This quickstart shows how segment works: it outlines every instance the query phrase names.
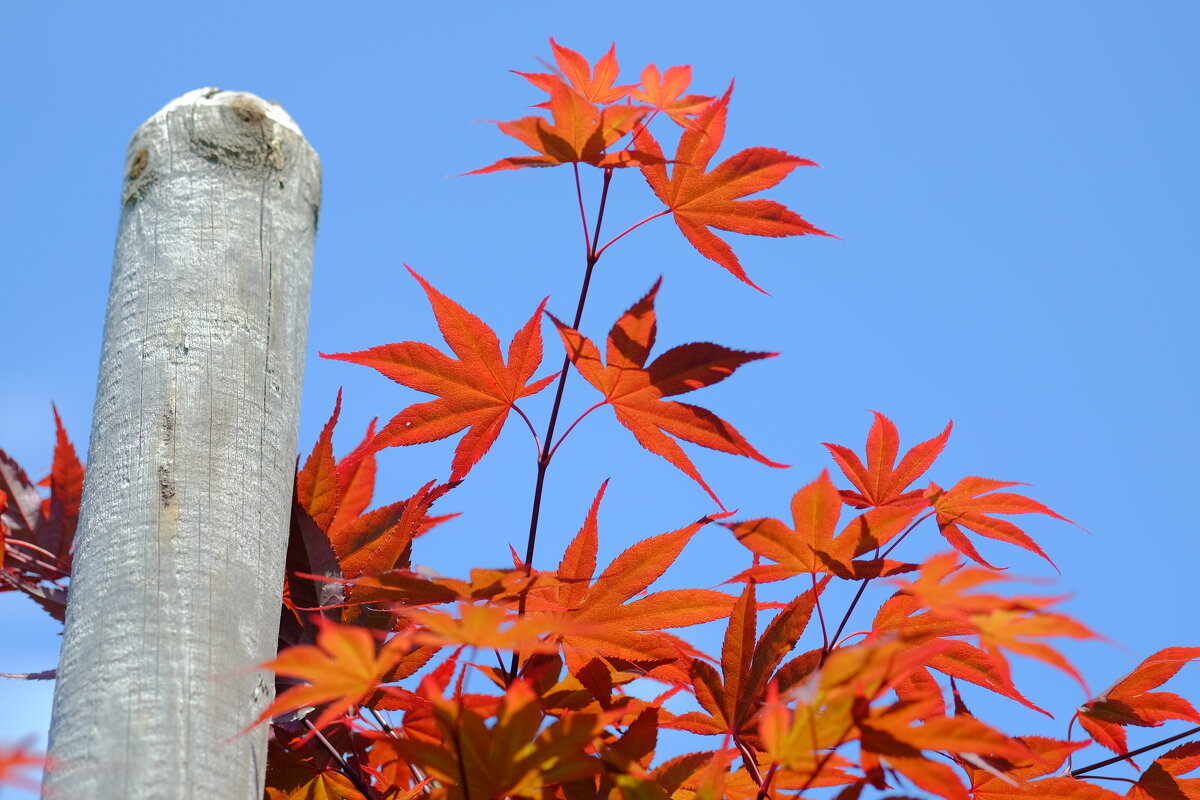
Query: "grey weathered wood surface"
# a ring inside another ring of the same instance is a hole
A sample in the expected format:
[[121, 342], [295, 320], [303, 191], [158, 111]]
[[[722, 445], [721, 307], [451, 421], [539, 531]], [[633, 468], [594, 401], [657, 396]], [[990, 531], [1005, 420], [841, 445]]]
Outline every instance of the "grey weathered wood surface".
[[85, 486], [51, 728], [46, 798], [124, 799], [207, 798], [259, 800], [266, 757], [266, 726], [238, 738], [274, 695], [270, 675], [250, 667], [274, 657], [292, 489], [314, 241], [320, 197], [320, 161], [284, 110], [249, 94], [201, 88], [172, 102], [138, 129], [129, 148]]

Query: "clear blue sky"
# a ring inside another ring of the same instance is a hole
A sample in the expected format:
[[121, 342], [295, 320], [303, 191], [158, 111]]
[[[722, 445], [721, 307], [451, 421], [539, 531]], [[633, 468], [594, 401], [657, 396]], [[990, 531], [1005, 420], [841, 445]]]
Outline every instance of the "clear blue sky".
[[[820, 441], [861, 446], [874, 408], [895, 419], [907, 444], [932, 436], [953, 418], [956, 429], [934, 479], [944, 485], [967, 473], [1033, 483], [1030, 493], [1091, 531], [1037, 519], [1028, 528], [1062, 568], [1068, 610], [1120, 644], [1069, 647], [1098, 691], [1161, 646], [1200, 643], [1196, 612], [1197, 523], [1189, 509], [1197, 481], [1197, 342], [1200, 97], [1200, 5], [1179, 2], [763, 2], [692, 2], [632, 6], [401, 3], [5, 4], [0, 14], [0, 62], [6, 93], [0, 152], [0, 296], [7, 341], [0, 407], [0, 445], [39, 477], [50, 464], [54, 400], [82, 454], [86, 449], [126, 145], [134, 129], [171, 99], [201, 85], [251, 91], [284, 104], [323, 159], [324, 181], [300, 441], [307, 451], [344, 385], [343, 449], [357, 440], [371, 416], [388, 417], [419, 397], [363, 368], [315, 357], [404, 339], [437, 340], [431, 315], [405, 261], [508, 337], [545, 294], [560, 317], [571, 314], [582, 263], [570, 176], [566, 168], [451, 178], [522, 149], [482, 120], [515, 119], [540, 97], [508, 69], [538, 70], [551, 36], [595, 59], [615, 40], [628, 80], [646, 63], [695, 65], [696, 90], [716, 95], [736, 76], [725, 155], [750, 145], [770, 145], [821, 162], [823, 169], [801, 169], [770, 194], [842, 239], [734, 240], [746, 269], [772, 296], [759, 295], [692, 251], [668, 219], [648, 226], [604, 256], [584, 327], [596, 337], [661, 274], [659, 347], [697, 340], [783, 353], [697, 395], [789, 471], [692, 449], [702, 473], [741, 516], [784, 515], [790, 494], [830, 464]], [[602, 548], [611, 556], [635, 539], [672, 529], [711, 510], [704, 493], [635, 443], [604, 413], [584, 423], [552, 470], [538, 566], [553, 566], [602, 478], [615, 476], [601, 519]], [[465, 573], [464, 551], [499, 566], [524, 539], [533, 470], [530, 446], [515, 425], [444, 507], [466, 513], [420, 543], [415, 559], [446, 573]], [[36, 671], [55, 665], [58, 631], [25, 597], [0, 595], [0, 671]], [[453, 442], [383, 456], [381, 497], [395, 500], [446, 471]], [[712, 586], [749, 561], [722, 529], [704, 531], [671, 577]], [[51, 687], [0, 681], [0, 742], [47, 728]], [[1030, 697], [1062, 712], [1063, 725], [1020, 713], [1005, 718], [1008, 729], [1062, 736], [1072, 707], [1084, 699], [1071, 682], [1028, 669]], [[614, 226], [654, 209], [643, 181], [630, 171], [614, 187]], [[1022, 573], [1048, 574], [1038, 560], [1001, 545], [983, 551]], [[1200, 700], [1200, 667], [1190, 667], [1171, 686]], [[568, 410], [585, 408], [594, 398], [577, 379], [568, 388]], [[927, 531], [922, 547], [941, 549], [941, 539]]]

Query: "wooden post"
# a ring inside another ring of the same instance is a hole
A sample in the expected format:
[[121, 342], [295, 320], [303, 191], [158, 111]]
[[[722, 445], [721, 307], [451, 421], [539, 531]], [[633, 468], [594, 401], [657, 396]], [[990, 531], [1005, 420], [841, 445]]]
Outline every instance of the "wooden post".
[[250, 668], [274, 656], [294, 472], [314, 241], [320, 197], [320, 161], [285, 111], [250, 94], [201, 88], [170, 103], [136, 131], [129, 149], [81, 514], [51, 726], [45, 798], [135, 800], [184, 798], [261, 799], [266, 755], [266, 725], [236, 739], [274, 696], [271, 675]]

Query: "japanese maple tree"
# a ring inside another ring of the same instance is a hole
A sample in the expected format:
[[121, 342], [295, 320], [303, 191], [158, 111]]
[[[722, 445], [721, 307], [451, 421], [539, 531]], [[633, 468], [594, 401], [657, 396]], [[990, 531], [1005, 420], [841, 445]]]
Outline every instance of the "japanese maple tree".
[[[904, 452], [894, 422], [875, 411], [863, 450], [827, 443], [834, 467], [801, 477], [782, 517], [735, 518], [687, 453], [695, 445], [782, 469], [717, 412], [676, 397], [723, 382], [742, 367], [775, 356], [702, 341], [658, 346], [656, 304], [663, 279], [629, 288], [630, 306], [606, 330], [585, 333], [581, 325], [596, 265], [615, 243], [669, 214], [687, 243], [747, 286], [758, 289], [723, 233], [776, 237], [828, 234], [777, 201], [752, 197], [814, 162], [771, 147], [752, 147], [719, 159], [734, 87], [712, 96], [690, 93], [691, 67], [649, 65], [623, 83], [614, 46], [594, 63], [551, 39], [554, 63], [547, 72], [519, 73], [538, 93], [537, 112], [497, 126], [527, 149], [466, 174], [570, 165], [586, 242], [579, 295], [572, 315], [531, 298], [532, 314], [504, 349], [492, 327], [409, 267], [430, 306], [445, 345], [403, 341], [325, 357], [372, 368], [403, 386], [432, 397], [398, 409], [339, 460], [333, 450], [342, 397], [297, 474], [277, 658], [265, 665], [277, 675], [278, 695], [259, 721], [272, 722], [266, 796], [272, 800], [308, 798], [597, 798], [939, 797], [954, 800], [1129, 797], [1168, 800], [1200, 797], [1200, 726], [1130, 748], [1127, 729], [1200, 722], [1191, 701], [1159, 687], [1200, 656], [1200, 647], [1166, 647], [1097, 695], [1057, 644], [1097, 635], [1057, 608], [1061, 598], [1013, 590], [1015, 580], [977, 550], [982, 537], [1053, 559], [1015, 520], [1031, 514], [1071, 523], [1009, 481], [967, 475], [945, 489], [925, 478], [951, 440], [952, 425]], [[632, 541], [606, 566], [598, 562], [605, 485], [598, 488], [565, 552], [539, 555], [536, 544], [548, 472], [578, 424], [608, 407], [640, 447], [665, 460], [704, 490], [705, 505], [679, 510], [679, 527]], [[413, 565], [420, 539], [450, 517], [455, 492], [513, 419], [532, 436], [537, 455], [526, 546], [507, 569], [465, 567], [459, 577], [436, 576]], [[45, 498], [17, 464], [0, 451], [0, 590], [23, 591], [61, 620], [84, 471], [56, 415], [57, 441]], [[451, 463], [409, 498], [376, 504], [376, 453], [460, 435]], [[741, 543], [745, 557], [722, 586], [651, 589], [708, 525]], [[1059, 720], [1061, 738], [1003, 732], [971, 712], [961, 690], [969, 685]], [[663, 208], [614, 235], [603, 234], [611, 183], [618, 179], [645, 183]], [[1013, 659], [1038, 660], [1079, 683], [1078, 699], [1040, 698], [1016, 682]], [[720, 653], [706, 653], [679, 630], [723, 620]], [[586, 166], [601, 172], [595, 215], [587, 214], [579, 172]], [[31, 763], [27, 750], [0, 750], [0, 781]], [[1145, 755], [1137, 780], [1098, 775], [1107, 765]], [[521, 402], [554, 387], [548, 418], [536, 421]], [[574, 420], [561, 420], [567, 388], [589, 406]], [[544, 331], [564, 352], [544, 365]], [[1095, 746], [1114, 754], [1082, 764], [1081, 751]], [[790, 600], [761, 601], [766, 584]]]

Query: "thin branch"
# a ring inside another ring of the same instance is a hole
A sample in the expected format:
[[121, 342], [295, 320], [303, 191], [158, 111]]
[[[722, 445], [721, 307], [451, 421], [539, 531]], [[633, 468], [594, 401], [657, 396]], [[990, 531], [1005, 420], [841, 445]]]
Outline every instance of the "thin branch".
[[[388, 737], [394, 739], [399, 739], [400, 735], [396, 731], [380, 714], [376, 709], [372, 708], [367, 709], [377, 723]], [[428, 777], [420, 767], [411, 763], [406, 760], [405, 763], [416, 784], [420, 784], [424, 781], [428, 781]], [[421, 789], [423, 796], [429, 796], [432, 792], [432, 787], [428, 783]]]
[[[598, 260], [601, 254], [597, 249], [598, 242], [602, 223], [606, 207], [607, 197], [611, 182], [614, 173], [612, 168], [606, 168], [604, 173], [601, 196], [594, 231], [588, 252], [589, 260], [594, 262]], [[577, 320], [575, 327], [579, 324]]]
[[[844, 730], [835, 745], [826, 752], [817, 763], [813, 770], [809, 775], [804, 784], [795, 792], [794, 796], [799, 797], [806, 791], [819, 776], [829, 762], [834, 756], [838, 748], [844, 743], [854, 728], [853, 723]], [[814, 724], [811, 714], [810, 716], [810, 725]], [[816, 742], [815, 737], [812, 741]]]
[[376, 722], [389, 737], [398, 738], [393, 727], [384, 719], [376, 709], [372, 708], [368, 708], [368, 710]]
[[912, 523], [882, 554], [879, 558], [885, 558], [893, 552], [899, 545], [919, 524], [933, 515], [936, 511], [929, 511], [923, 516]]
[[[846, 611], [832, 639], [834, 643], [840, 640], [843, 631], [857, 605], [861, 599], [867, 586], [874, 578], [868, 578], [863, 580], [855, 596]], [[880, 554], [877, 547], [876, 558], [885, 558], [922, 522], [930, 517], [934, 512], [930, 511], [919, 519], [910, 524], [908, 528], [884, 551]], [[831, 650], [828, 640], [822, 651], [818, 666], [823, 665]]]
[[1104, 780], [1120, 782], [1124, 782], [1132, 785], [1136, 785], [1137, 781], [1126, 777], [1108, 776], [1095, 775], [1090, 776], [1090, 780]]
[[757, 760], [748, 746], [744, 744], [738, 736], [734, 733], [733, 740], [740, 753], [744, 767], [746, 768], [748, 773], [757, 786], [763, 787], [763, 777], [758, 767]]
[[1193, 735], [1200, 734], [1200, 726], [1197, 726], [1176, 735], [1165, 738], [1140, 748], [1120, 755], [1073, 770], [1069, 774], [1073, 777], [1077, 777], [1083, 774], [1133, 757]]
[[858, 631], [849, 633], [837, 641], [833, 645], [835, 649], [838, 647], [843, 646], [846, 641], [856, 636], [862, 636], [865, 638], [870, 635], [870, 631], [864, 631]]
[[[64, 574], [62, 566], [58, 564], [44, 561], [36, 557], [10, 549], [5, 554], [12, 563], [20, 565], [25, 571], [34, 572], [36, 567], [46, 572]], [[5, 545], [20, 546], [46, 555], [52, 559], [56, 558], [52, 554], [33, 544], [10, 538], [5, 541]]]
[[535, 445], [536, 451], [540, 457], [542, 450], [541, 441], [531, 421], [525, 413], [513, 403], [510, 407], [524, 420], [533, 437]]
[[4, 542], [7, 546], [19, 547], [39, 553], [53, 560], [57, 559], [56, 555], [31, 542], [15, 538], [6, 538]]
[[[564, 359], [545, 435], [542, 440], [544, 444], [538, 459], [525, 560], [525, 571], [527, 576], [531, 574], [546, 475], [553, 451], [545, 449], [551, 443], [560, 411], [571, 360], [568, 353]], [[572, 325], [573, 329], [578, 329], [581, 321], [593, 272], [599, 256], [595, 251], [595, 244], [599, 238], [613, 173], [612, 169], [605, 169], [601, 197], [593, 236], [587, 247], [585, 272]], [[509, 683], [517, 676], [520, 659], [520, 649], [514, 649], [507, 675]], [[527, 593], [523, 590], [518, 601], [518, 618], [523, 618], [526, 610]]]
[[[846, 611], [833, 636], [831, 641], [836, 642], [840, 639], [841, 635], [853, 612], [864, 593], [870, 579], [862, 581], [856, 594]], [[832, 650], [828, 644], [823, 649], [819, 660], [818, 667], [822, 666]]]
[[359, 770], [348, 763], [337, 748], [332, 744], [310, 720], [306, 718], [302, 722], [337, 763], [340, 769], [346, 776], [363, 795], [371, 800], [377, 800], [377, 796], [371, 787], [363, 778]]
[[776, 773], [779, 768], [778, 762], [773, 762], [770, 767], [759, 788], [756, 798], [756, 800], [767, 800], [769, 797], [770, 786]]
[[669, 208], [661, 211], [649, 216], [626, 229], [605, 244], [596, 251], [597, 258], [601, 255], [613, 244], [639, 227], [655, 219], [672, 212]]
[[814, 602], [816, 610], [818, 614], [823, 640], [823, 651], [829, 649], [830, 643], [827, 633], [826, 624], [820, 602], [820, 597], [816, 590], [817, 584], [814, 571], [810, 573], [814, 595]]
[[455, 694], [455, 719], [451, 734], [457, 765], [462, 793], [465, 800], [471, 800], [468, 778], [466, 772], [461, 736], [461, 722], [463, 710], [463, 688], [467, 672], [467, 665], [463, 664], [457, 682]]
[[578, 161], [572, 164], [574, 172], [574, 179], [578, 204], [581, 217], [583, 236], [584, 236], [585, 248], [590, 255], [592, 249], [589, 237], [589, 228], [582, 193], [582, 188]]
[[583, 419], [593, 411], [605, 405], [609, 402], [605, 400], [595, 404], [583, 412], [567, 429], [559, 438], [549, 452], [549, 457], [552, 458], [554, 454], [567, 436]]

